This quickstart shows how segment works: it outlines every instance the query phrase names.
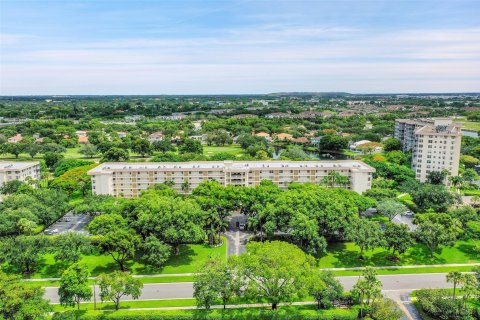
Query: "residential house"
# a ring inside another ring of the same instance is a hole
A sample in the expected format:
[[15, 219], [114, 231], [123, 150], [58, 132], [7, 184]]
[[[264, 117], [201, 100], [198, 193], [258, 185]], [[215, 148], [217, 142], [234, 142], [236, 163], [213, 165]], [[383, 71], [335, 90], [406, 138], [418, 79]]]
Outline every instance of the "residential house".
[[151, 134], [148, 137], [149, 142], [153, 143], [154, 142], [158, 141], [162, 141], [164, 137], [164, 136], [163, 132], [155, 132]]
[[293, 140], [293, 135], [286, 133], [281, 133], [279, 134], [275, 134], [274, 137], [275, 138], [280, 141], [289, 141]]
[[11, 143], [17, 143], [23, 140], [23, 136], [19, 133], [16, 134], [16, 135], [9, 138], [8, 137], [8, 142]]
[[89, 142], [88, 136], [79, 136], [78, 139], [78, 143], [81, 144], [88, 144]]
[[270, 135], [271, 134], [269, 134], [265, 132], [261, 132], [257, 133], [253, 133], [254, 136], [260, 137], [266, 139], [267, 141], [271, 141], [272, 139]]

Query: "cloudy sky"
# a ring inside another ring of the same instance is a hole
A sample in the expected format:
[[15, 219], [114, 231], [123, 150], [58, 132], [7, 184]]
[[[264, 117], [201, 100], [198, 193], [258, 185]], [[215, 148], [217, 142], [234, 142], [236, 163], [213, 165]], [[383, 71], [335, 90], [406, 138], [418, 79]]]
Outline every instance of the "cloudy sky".
[[176, 94], [263, 93], [285, 91], [343, 91], [357, 93], [436, 92], [480, 92], [480, 1], [446, 0], [323, 1], [277, 0], [198, 0], [144, 1], [101, 0], [83, 1], [67, 0], [50, 1], [0, 0], [0, 95], [47, 94]]

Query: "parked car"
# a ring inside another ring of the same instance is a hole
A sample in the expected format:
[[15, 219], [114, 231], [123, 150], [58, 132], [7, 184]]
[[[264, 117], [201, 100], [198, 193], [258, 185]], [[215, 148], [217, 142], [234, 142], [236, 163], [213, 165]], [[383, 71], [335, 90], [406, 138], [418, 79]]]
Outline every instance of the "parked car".
[[239, 226], [239, 230], [244, 231], [246, 227], [244, 223], [240, 223]]
[[409, 210], [405, 212], [404, 215], [408, 217], [413, 217], [414, 215], [415, 214], [411, 211]]

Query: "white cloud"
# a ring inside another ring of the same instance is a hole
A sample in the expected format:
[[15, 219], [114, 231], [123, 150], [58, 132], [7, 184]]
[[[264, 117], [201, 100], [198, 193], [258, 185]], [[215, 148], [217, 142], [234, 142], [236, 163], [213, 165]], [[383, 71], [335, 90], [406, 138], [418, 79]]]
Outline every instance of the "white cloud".
[[[29, 50], [4, 50], [1, 54], [0, 94], [66, 94], [113, 93], [117, 94], [190, 93], [236, 93], [306, 90], [325, 91], [408, 92], [429, 91], [478, 91], [480, 84], [480, 29], [408, 30], [396, 32], [380, 32], [374, 35], [363, 30], [340, 27], [331, 28], [267, 25], [257, 29], [245, 28], [225, 31], [214, 37], [175, 39], [154, 39], [144, 38], [115, 40], [103, 42], [73, 43], [46, 49], [37, 48]], [[14, 37], [9, 39], [13, 46], [19, 39]]]

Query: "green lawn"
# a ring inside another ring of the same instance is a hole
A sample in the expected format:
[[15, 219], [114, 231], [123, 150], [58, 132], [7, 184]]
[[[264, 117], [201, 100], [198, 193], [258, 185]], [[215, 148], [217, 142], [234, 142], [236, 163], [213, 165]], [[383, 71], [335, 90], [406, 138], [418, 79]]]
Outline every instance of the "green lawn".
[[140, 319], [136, 317], [142, 317], [142, 319], [161, 319], [164, 317], [167, 319], [174, 319], [177, 317], [184, 319], [222, 319], [226, 320], [241, 319], [247, 319], [251, 320], [258, 319], [274, 319], [278, 320], [283, 319], [299, 319], [307, 317], [315, 319], [330, 320], [336, 319], [341, 320], [355, 320], [358, 312], [356, 308], [346, 309], [316, 310], [314, 305], [306, 305], [304, 306], [282, 306], [273, 314], [269, 308], [262, 307], [257, 308], [219, 309], [214, 309], [209, 311], [201, 310], [140, 310], [130, 311], [126, 310], [112, 311], [81, 311], [78, 319], [108, 319]]
[[[80, 145], [79, 147], [71, 148], [67, 148], [66, 152], [64, 154], [65, 159], [81, 159], [97, 161], [101, 158], [100, 155], [96, 155], [98, 156], [92, 158], [88, 157], [86, 157], [83, 155], [79, 153], [79, 152], [82, 147]], [[139, 154], [135, 153], [133, 153], [129, 150], [130, 161], [131, 160], [135, 160], [150, 159], [151, 157], [152, 156], [143, 157]]]
[[230, 153], [236, 156], [243, 154], [243, 149], [237, 144], [231, 144], [233, 145], [220, 147], [214, 146], [203, 146], [204, 154], [204, 155], [209, 156], [215, 155], [215, 154], [223, 152]]
[[[120, 309], [143, 308], [175, 307], [194, 306], [196, 305], [196, 299], [174, 299], [172, 300], [153, 300], [131, 301], [124, 301], [120, 303]], [[115, 305], [111, 302], [105, 302], [97, 301], [97, 310], [115, 310]], [[58, 312], [70, 310], [76, 310], [76, 307], [64, 307], [59, 304], [53, 304], [54, 312]], [[94, 310], [94, 303], [81, 303], [80, 308], [82, 310]]]
[[[197, 244], [189, 245], [182, 245], [178, 256], [173, 254], [162, 269], [156, 269], [142, 263], [140, 258], [127, 262], [128, 269], [134, 274], [173, 274], [192, 273], [196, 272], [207, 259], [212, 256], [217, 256], [226, 260], [226, 238], [221, 246], [216, 248], [212, 248], [206, 245]], [[81, 262], [85, 263], [88, 267], [92, 276], [96, 276], [102, 273], [107, 273], [118, 269], [118, 266], [109, 255], [95, 254], [83, 256]], [[52, 254], [46, 254], [43, 258], [38, 267], [36, 272], [31, 275], [31, 278], [53, 278], [60, 277], [63, 271], [68, 266], [55, 262]], [[178, 277], [169, 277], [169, 279], [159, 279], [147, 278], [143, 280], [146, 282], [168, 282], [185, 281], [185, 279], [178, 279]], [[11, 273], [18, 271], [6, 266], [4, 270]]]
[[[464, 267], [429, 267], [413, 268], [409, 268], [399, 269], [401, 268], [393, 269], [376, 269], [377, 274], [380, 275], [408, 274], [433, 273], [446, 273], [454, 271], [465, 272], [471, 272], [477, 266], [466, 266]], [[357, 276], [361, 275], [363, 271], [359, 270], [340, 270], [338, 271], [333, 271], [333, 274], [338, 277], [343, 276]]]
[[480, 122], [469, 121], [465, 118], [457, 118], [453, 120], [456, 123], [462, 124], [464, 129], [468, 131], [473, 131], [477, 132], [480, 131]]
[[[152, 283], [163, 283], [186, 282], [193, 282], [194, 278], [193, 276], [188, 275], [186, 276], [163, 276], [159, 277], [157, 276], [153, 276], [139, 277], [140, 282], [145, 284]], [[44, 287], [59, 286], [61, 281], [55, 280], [43, 280], [41, 281], [25, 281], [25, 283], [31, 286], [39, 286]], [[87, 282], [91, 285], [94, 285], [94, 280], [92, 279]]]
[[476, 196], [474, 195], [480, 196], [480, 190], [476, 190], [473, 189], [469, 190], [463, 190], [462, 193], [463, 195], [468, 196]]
[[400, 262], [393, 262], [386, 258], [391, 254], [387, 250], [380, 248], [366, 252], [364, 261], [359, 259], [359, 249], [354, 243], [337, 243], [329, 246], [327, 255], [320, 258], [319, 265], [322, 268], [337, 268], [350, 267], [373, 266], [418, 265], [445, 264], [451, 264], [458, 263], [463, 264], [480, 262], [480, 252], [477, 247], [480, 243], [476, 243], [472, 240], [467, 241], [458, 241], [454, 247], [443, 247], [431, 256], [429, 250], [423, 245], [419, 244], [409, 249], [406, 253], [402, 255]]

